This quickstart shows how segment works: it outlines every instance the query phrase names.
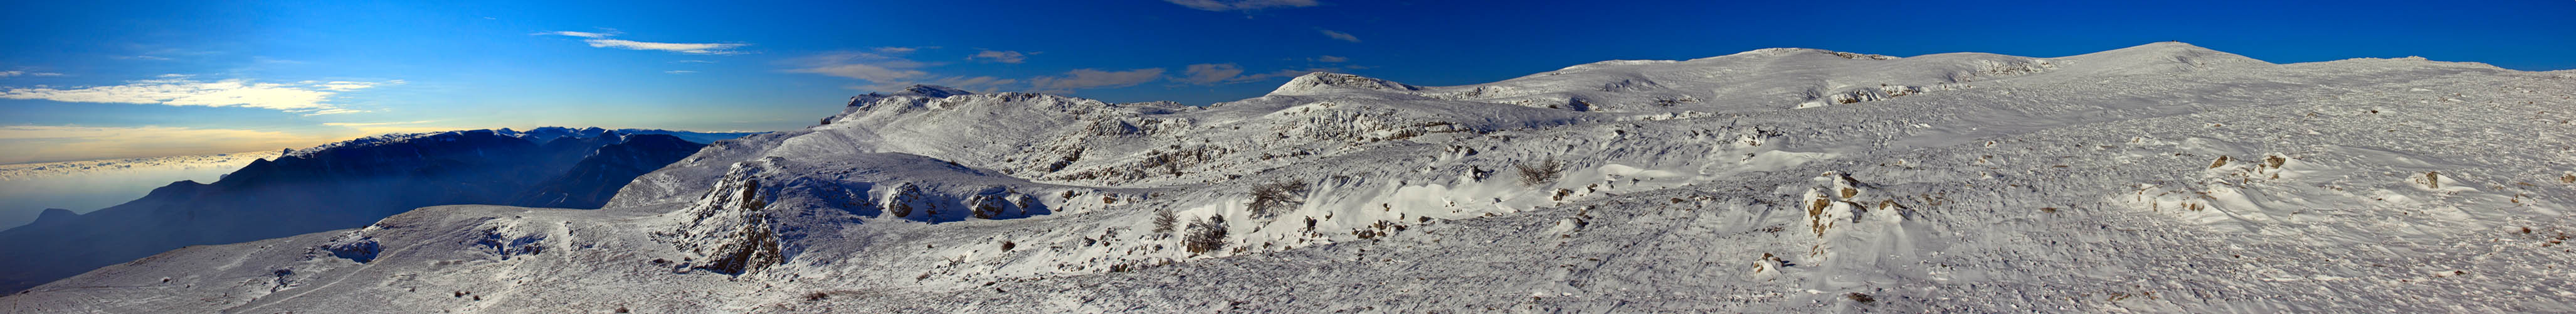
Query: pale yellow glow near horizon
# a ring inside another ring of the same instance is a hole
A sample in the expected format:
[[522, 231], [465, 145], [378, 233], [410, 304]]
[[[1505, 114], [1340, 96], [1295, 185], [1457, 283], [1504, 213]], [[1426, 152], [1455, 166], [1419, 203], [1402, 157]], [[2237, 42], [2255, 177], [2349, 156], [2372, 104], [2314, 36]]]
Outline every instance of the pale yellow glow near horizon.
[[301, 133], [263, 130], [211, 129], [153, 126], [131, 127], [53, 126], [0, 126], [0, 151], [9, 152], [0, 155], [0, 164], [195, 155], [303, 148], [376, 134], [443, 131], [466, 129], [457, 127], [410, 125], [360, 125], [343, 132]]

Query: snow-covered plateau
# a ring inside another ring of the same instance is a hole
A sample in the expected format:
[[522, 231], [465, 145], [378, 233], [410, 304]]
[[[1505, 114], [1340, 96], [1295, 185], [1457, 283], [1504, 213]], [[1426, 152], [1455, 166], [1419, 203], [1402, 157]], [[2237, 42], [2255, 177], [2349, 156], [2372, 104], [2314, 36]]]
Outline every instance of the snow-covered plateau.
[[2040, 58], [1971, 53], [1897, 57], [1805, 49], [1765, 49], [1703, 59], [1606, 61], [1473, 86], [1418, 86], [1347, 74], [1317, 73], [1295, 78], [1266, 96], [1209, 105], [1124, 103], [1030, 93], [974, 93], [931, 85], [859, 96], [820, 126], [722, 141], [631, 181], [599, 210], [468, 205], [419, 208], [358, 228], [233, 244], [189, 247], [107, 267], [0, 298], [8, 312], [400, 312], [608, 313], [869, 312], [1061, 313], [1073, 312], [2576, 312], [2576, 215], [2576, 71], [2531, 72], [2413, 58], [2275, 64], [2171, 41], [2072, 57]]

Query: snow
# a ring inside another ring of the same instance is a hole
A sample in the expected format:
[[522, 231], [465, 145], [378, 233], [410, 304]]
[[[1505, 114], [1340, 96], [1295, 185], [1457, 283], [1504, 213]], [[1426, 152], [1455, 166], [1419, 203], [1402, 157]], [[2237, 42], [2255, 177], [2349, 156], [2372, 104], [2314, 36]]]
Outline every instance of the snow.
[[[817, 127], [725, 140], [627, 185], [605, 209], [593, 211], [469, 205], [421, 208], [362, 228], [227, 245], [191, 247], [100, 270], [0, 299], [10, 311], [204, 312], [339, 311], [596, 312], [626, 307], [639, 312], [1495, 312], [2572, 312], [2568, 205], [2576, 196], [2576, 136], [2576, 102], [2576, 72], [2521, 72], [2477, 64], [2387, 58], [2276, 65], [2180, 43], [2155, 44], [2070, 57], [2038, 58], [1966, 53], [1894, 57], [1804, 49], [1769, 49], [1694, 60], [1600, 62], [1486, 84], [1426, 87], [1342, 74], [1309, 74], [1260, 97], [1196, 108], [1165, 103], [1116, 104], [1065, 96], [1021, 93], [972, 94], [936, 86], [861, 96]], [[1302, 182], [1285, 209], [1254, 214], [1254, 189]], [[1210, 217], [1222, 218], [1222, 249], [1201, 253], [1183, 249]], [[1176, 218], [1170, 232], [1156, 232], [1158, 212]]]

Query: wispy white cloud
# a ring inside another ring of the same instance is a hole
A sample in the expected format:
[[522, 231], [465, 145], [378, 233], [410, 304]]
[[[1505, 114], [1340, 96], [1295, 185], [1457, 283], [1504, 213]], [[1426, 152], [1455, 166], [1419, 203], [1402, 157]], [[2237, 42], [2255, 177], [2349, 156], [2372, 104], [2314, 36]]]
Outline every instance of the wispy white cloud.
[[699, 71], [687, 70], [671, 70], [667, 71], [664, 71], [664, 73], [671, 74], [683, 74], [696, 73]]
[[1222, 64], [1194, 64], [1185, 69], [1184, 76], [1173, 79], [1179, 82], [1202, 85], [1232, 84], [1261, 81], [1281, 78], [1294, 77], [1316, 72], [1335, 72], [1352, 69], [1359, 69], [1365, 67], [1355, 66], [1328, 67], [1301, 69], [1285, 69], [1246, 75], [1247, 71], [1232, 63]]
[[606, 48], [617, 48], [633, 50], [655, 50], [691, 54], [739, 54], [740, 52], [731, 50], [748, 44], [726, 43], [669, 43], [645, 42], [615, 39], [591, 39], [586, 41], [591, 47]]
[[1186, 83], [1204, 85], [1214, 84], [1234, 78], [1245, 71], [1239, 66], [1231, 63], [1223, 64], [1193, 64], [1186, 67], [1185, 75], [1175, 80]]
[[971, 60], [985, 60], [993, 62], [1016, 64], [1025, 62], [1027, 54], [1021, 52], [1013, 51], [982, 50], [968, 58]]
[[[1130, 86], [1159, 79], [1167, 71], [1161, 67], [1116, 71], [1089, 69], [1071, 70], [1055, 76], [1041, 76], [1019, 79], [988, 76], [950, 75], [934, 73], [926, 68], [941, 66], [946, 63], [917, 61], [901, 56], [919, 49], [894, 49], [876, 48], [866, 52], [844, 51], [792, 59], [782, 62], [791, 66], [786, 72], [818, 74], [862, 80], [866, 84], [852, 85], [852, 89], [872, 91], [890, 91], [913, 85], [939, 85], [975, 91], [1029, 91], [1062, 93], [1080, 89]], [[1017, 63], [1031, 53], [984, 50], [967, 59]]]
[[555, 31], [536, 33], [531, 35], [546, 35], [585, 38], [584, 42], [592, 47], [601, 48], [614, 48], [634, 50], [646, 50], [663, 51], [688, 54], [707, 54], [722, 55], [743, 53], [732, 49], [749, 45], [738, 43], [673, 43], [637, 41], [609, 38], [619, 34], [613, 33], [581, 32], [575, 31]]
[[1326, 55], [1321, 56], [1309, 59], [1311, 61], [1329, 63], [1335, 63], [1346, 62], [1350, 60], [1345, 57]]
[[1350, 34], [1331, 30], [1321, 29], [1317, 29], [1323, 34], [1333, 39], [1356, 43], [1361, 42], [1361, 40]]
[[1105, 71], [1093, 69], [1079, 69], [1066, 72], [1064, 76], [1043, 76], [1030, 79], [1032, 89], [1047, 90], [1064, 90], [1130, 86], [1159, 79], [1165, 70], [1161, 68], [1147, 68], [1122, 71]]
[[539, 33], [536, 35], [551, 35], [566, 36], [588, 38], [605, 38], [614, 36], [614, 34], [607, 33], [589, 32], [567, 31], [557, 31], [555, 32], [549, 32]]
[[874, 92], [886, 92], [897, 91], [913, 85], [935, 85], [962, 89], [970, 91], [981, 91], [986, 92], [1004, 90], [1019, 90], [1011, 86], [1016, 86], [1023, 80], [1002, 78], [987, 76], [931, 76], [913, 80], [883, 81], [872, 81], [867, 84], [845, 86], [849, 89]]
[[[350, 91], [381, 86], [389, 84], [385, 82], [334, 81], [303, 81], [296, 84], [303, 84], [329, 91]], [[389, 83], [394, 84], [398, 84], [402, 82], [398, 80]]]
[[676, 61], [673, 61], [673, 63], [717, 63], [716, 61], [700, 60], [680, 60]]
[[1309, 7], [1318, 5], [1318, 1], [1312, 0], [1164, 0], [1167, 2], [1195, 9], [1210, 11], [1244, 11], [1278, 7]]
[[243, 107], [270, 109], [314, 115], [363, 112], [328, 102], [338, 93], [404, 83], [400, 80], [383, 82], [334, 81], [307, 81], [292, 83], [262, 83], [241, 79], [210, 81], [192, 80], [183, 75], [164, 75], [159, 79], [130, 81], [123, 85], [58, 88], [43, 86], [25, 88], [15, 87], [0, 89], [0, 98], [46, 100], [67, 102], [157, 104], [176, 106]]
[[933, 74], [921, 68], [937, 66], [942, 63], [916, 61], [899, 56], [902, 54], [936, 47], [887, 47], [870, 49], [877, 52], [835, 52], [788, 60], [787, 63], [794, 67], [785, 71], [800, 73], [809, 73], [863, 80], [869, 84], [852, 86], [851, 89], [874, 91], [890, 91], [917, 84], [939, 85], [964, 89], [990, 91], [1021, 83], [1022, 80], [982, 76], [953, 76]]
[[798, 66], [788, 72], [820, 74], [878, 82], [898, 81], [922, 77], [929, 73], [917, 69], [932, 64], [877, 53], [855, 52], [836, 52], [789, 60], [788, 62]]
[[1242, 76], [1227, 80], [1231, 83], [1250, 82], [1280, 78], [1295, 77], [1317, 72], [1332, 72], [1334, 69], [1322, 68], [1298, 70], [1285, 69], [1251, 75]]
[[0, 71], [0, 77], [27, 76], [59, 76], [64, 75], [59, 73], [39, 72], [9, 71]]

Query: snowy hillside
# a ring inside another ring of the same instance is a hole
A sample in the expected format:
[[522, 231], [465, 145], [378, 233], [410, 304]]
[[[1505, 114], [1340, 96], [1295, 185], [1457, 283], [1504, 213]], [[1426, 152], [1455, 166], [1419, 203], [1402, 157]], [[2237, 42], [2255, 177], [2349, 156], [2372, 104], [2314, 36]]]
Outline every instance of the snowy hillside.
[[12, 291], [188, 245], [222, 244], [362, 226], [414, 208], [437, 205], [480, 204], [594, 208], [606, 202], [608, 194], [637, 176], [695, 152], [704, 145], [661, 134], [629, 135], [607, 131], [539, 137], [503, 131], [477, 130], [375, 136], [280, 153], [274, 159], [257, 159], [211, 183], [173, 182], [123, 204], [81, 214], [49, 211], [33, 223], [0, 232], [0, 287]]
[[2576, 249], [2564, 243], [2576, 226], [2576, 72], [2527, 72], [2414, 58], [2275, 64], [2169, 41], [2078, 56], [2038, 58], [1966, 53], [1897, 57], [1805, 49], [1768, 49], [1685, 61], [1607, 61], [1474, 86], [1418, 86], [1342, 73], [1300, 76], [1265, 96], [1201, 107], [1164, 103], [1114, 103], [1038, 93], [977, 93], [932, 86], [858, 96], [820, 126], [719, 142], [627, 184], [600, 211], [469, 205], [420, 208], [358, 228], [172, 251], [0, 297], [0, 307], [15, 312], [1113, 312], [2285, 312], [2576, 312]]

